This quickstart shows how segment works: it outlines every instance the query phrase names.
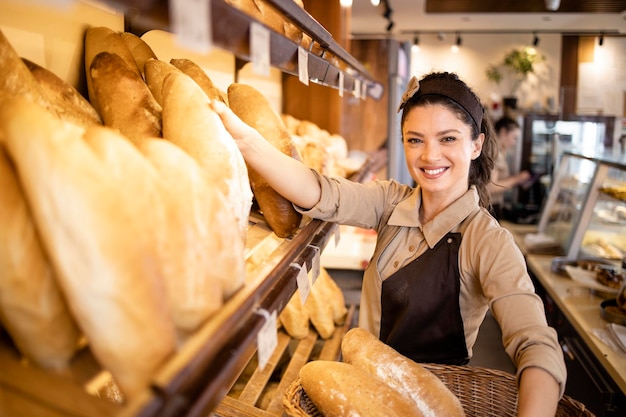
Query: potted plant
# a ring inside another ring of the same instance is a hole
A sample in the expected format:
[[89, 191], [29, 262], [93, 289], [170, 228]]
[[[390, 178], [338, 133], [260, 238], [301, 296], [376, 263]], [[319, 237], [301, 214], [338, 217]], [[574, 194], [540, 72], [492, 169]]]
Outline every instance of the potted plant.
[[543, 60], [543, 56], [539, 55], [534, 48], [528, 47], [515, 49], [508, 52], [500, 63], [489, 65], [486, 70], [486, 75], [489, 80], [499, 85], [505, 79], [509, 82], [508, 96], [503, 97], [504, 105], [515, 110], [517, 101], [516, 93], [521, 84], [524, 82], [529, 74], [534, 72], [534, 64]]

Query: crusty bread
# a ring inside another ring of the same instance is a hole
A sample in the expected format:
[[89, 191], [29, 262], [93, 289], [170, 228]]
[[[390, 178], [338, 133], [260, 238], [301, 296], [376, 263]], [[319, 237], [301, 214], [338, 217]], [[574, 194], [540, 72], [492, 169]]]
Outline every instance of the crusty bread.
[[424, 416], [429, 417], [444, 416], [448, 417], [465, 416], [460, 400], [447, 388], [439, 378], [419, 364], [405, 357], [378, 339], [365, 329], [359, 328], [353, 328], [346, 333], [343, 338], [341, 348], [344, 362], [350, 363], [371, 375], [377, 377], [409, 399], [420, 409]]
[[[238, 232], [244, 243], [247, 232], [248, 220], [252, 202], [252, 193], [244, 160], [234, 140], [227, 131], [218, 115], [210, 108], [209, 99], [199, 86], [186, 74], [172, 73], [165, 78], [163, 89], [163, 136], [184, 150], [196, 160], [204, 171], [209, 183], [223, 192], [236, 219], [236, 225], [224, 224], [222, 227]], [[242, 282], [230, 282], [231, 290], [237, 288]], [[233, 292], [225, 288], [226, 293]]]
[[157, 59], [156, 55], [150, 46], [142, 39], [136, 35], [132, 33], [128, 32], [122, 32], [120, 35], [121, 39], [125, 42], [134, 58], [138, 68], [141, 74], [143, 74], [145, 79], [144, 66], [146, 61], [150, 59]]
[[118, 130], [126, 137], [135, 142], [144, 138], [161, 137], [161, 115], [162, 107], [158, 104], [147, 85], [137, 71], [129, 66], [125, 60], [115, 53], [101, 52], [94, 57], [90, 69], [90, 77], [92, 81], [93, 93], [100, 107], [100, 113], [105, 125]]
[[159, 172], [166, 196], [169, 238], [165, 243], [171, 266], [165, 276], [168, 296], [170, 297], [175, 323], [184, 332], [190, 332], [194, 330], [223, 305], [223, 285], [230, 286], [229, 282], [242, 282], [244, 273], [243, 243], [232, 231], [223, 226], [235, 223], [234, 217], [221, 192], [208, 184], [200, 167], [194, 159], [181, 149], [167, 140], [159, 139], [146, 139], [139, 144], [139, 149], [156, 167]]
[[417, 408], [414, 403], [379, 379], [352, 365], [342, 362], [316, 360], [307, 363], [300, 369], [300, 382], [306, 394], [323, 416], [342, 417], [364, 416], [371, 417], [421, 417], [422, 413]]
[[158, 236], [164, 228], [160, 201], [150, 185], [149, 163], [144, 159], [145, 165], [136, 164], [139, 158], [129, 157], [133, 152], [141, 156], [129, 141], [111, 129], [95, 126], [87, 131], [73, 124], [62, 122], [36, 106], [19, 99], [12, 99], [0, 105], [0, 126], [6, 148], [17, 168], [18, 174], [42, 240], [58, 275], [60, 285], [74, 317], [87, 338], [94, 356], [113, 376], [126, 396], [132, 399], [145, 389], [156, 370], [175, 349], [175, 331], [164, 289], [156, 245], [163, 239]]
[[[290, 135], [280, 117], [274, 110], [266, 98], [257, 90], [253, 87], [245, 84], [235, 83], [228, 86], [228, 99], [230, 107], [236, 115], [246, 123], [254, 128], [271, 144], [286, 155], [297, 158], [297, 151]], [[280, 237], [288, 237], [296, 233], [303, 216], [294, 209], [292, 203], [276, 192], [259, 173], [249, 167], [249, 176], [253, 192], [266, 221], [272, 230]]]
[[324, 285], [322, 288], [327, 302], [331, 305], [333, 313], [333, 320], [336, 326], [344, 324], [347, 316], [348, 310], [345, 303], [344, 295], [341, 289], [333, 279], [326, 268], [322, 267], [320, 269], [320, 274], [315, 283], [319, 282]]
[[29, 60], [23, 58], [24, 62], [39, 84], [46, 100], [49, 104], [49, 107], [63, 120], [69, 121], [82, 126], [88, 127], [94, 125], [102, 125], [102, 119], [87, 99], [80, 94], [73, 86], [63, 80], [55, 74], [43, 67]]
[[20, 352], [33, 363], [45, 368], [61, 369], [66, 367], [77, 349], [80, 333], [63, 297], [56, 281], [56, 275], [45, 253], [15, 171], [6, 154], [0, 145], [0, 241], [4, 243], [0, 244], [0, 321], [6, 329]]
[[302, 339], [308, 335], [309, 329], [309, 316], [303, 306], [301, 299], [300, 291], [296, 289], [296, 291], [279, 315], [278, 320], [288, 334], [295, 339]]
[[156, 59], [148, 59], [144, 65], [144, 72], [145, 80], [153, 96], [159, 105], [163, 106], [163, 92], [162, 94], [164, 80], [166, 76], [173, 72], [177, 72], [181, 71], [172, 64]]
[[109, 52], [117, 55], [125, 61], [131, 70], [141, 77], [141, 73], [137, 65], [136, 60], [127, 44], [122, 38], [119, 33], [109, 28], [100, 26], [101, 27], [91, 27], [86, 30], [85, 37], [85, 67], [89, 101], [99, 114], [101, 114], [101, 107], [94, 94], [93, 86], [90, 69], [92, 62], [97, 55], [102, 52]]
[[219, 100], [226, 103], [222, 93], [214, 84], [210, 78], [202, 68], [190, 59], [186, 59], [171, 59], [170, 63], [194, 80], [202, 89], [206, 94], [210, 100]]

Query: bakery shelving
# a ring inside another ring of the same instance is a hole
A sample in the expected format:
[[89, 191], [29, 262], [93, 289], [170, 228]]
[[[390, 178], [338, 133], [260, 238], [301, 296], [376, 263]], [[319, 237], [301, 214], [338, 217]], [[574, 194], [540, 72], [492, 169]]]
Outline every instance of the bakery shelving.
[[[310, 36], [313, 41], [308, 47], [308, 73], [310, 81], [334, 88], [338, 88], [342, 85], [346, 94], [354, 92], [360, 86], [367, 96], [378, 100], [382, 95], [383, 86], [371, 77], [365, 67], [334, 40], [331, 34], [308, 13], [297, 5], [293, 0], [266, 0], [271, 4], [297, 27]], [[242, 62], [251, 62], [250, 37], [250, 27], [252, 23], [263, 23], [258, 21], [222, 0], [210, 0], [210, 8], [212, 41], [213, 45], [232, 53]], [[126, 13], [126, 30], [134, 33], [140, 36], [148, 30], [157, 29], [171, 31], [168, 7], [168, 2], [159, 1], [153, 4], [129, 9]], [[298, 76], [298, 49], [300, 45], [284, 36], [268, 28], [270, 35], [270, 64], [286, 73]], [[314, 43], [320, 47], [314, 48]]]

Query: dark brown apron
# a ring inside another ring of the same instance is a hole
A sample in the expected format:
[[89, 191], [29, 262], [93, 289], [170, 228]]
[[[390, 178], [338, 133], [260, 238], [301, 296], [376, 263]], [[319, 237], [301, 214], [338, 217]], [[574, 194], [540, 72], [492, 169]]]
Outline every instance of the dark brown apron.
[[448, 233], [431, 249], [392, 275], [383, 282], [381, 300], [382, 306], [380, 339], [400, 353], [417, 362], [426, 362], [446, 364], [465, 364], [469, 361], [459, 304], [460, 284], [460, 274], [458, 264], [458, 256], [461, 239], [461, 233]]

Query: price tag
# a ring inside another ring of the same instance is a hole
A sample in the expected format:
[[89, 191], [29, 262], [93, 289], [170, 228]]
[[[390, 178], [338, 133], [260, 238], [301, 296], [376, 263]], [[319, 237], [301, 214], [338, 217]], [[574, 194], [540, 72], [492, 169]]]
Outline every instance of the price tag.
[[353, 94], [356, 98], [360, 98], [361, 88], [361, 80], [357, 78], [355, 78], [354, 81], [354, 85]]
[[319, 247], [311, 245], [307, 245], [310, 247], [314, 248], [315, 252], [315, 253], [312, 260], [312, 265], [310, 273], [311, 277], [311, 283], [314, 284], [320, 274], [320, 269], [321, 267], [320, 262], [321, 252]]
[[343, 97], [344, 89], [344, 79], [345, 75], [344, 75], [343, 71], [339, 71], [339, 81], [338, 86], [339, 96], [342, 97]]
[[257, 22], [252, 22], [250, 26], [250, 40], [249, 40], [252, 65], [253, 70], [256, 74], [264, 76], [270, 76], [270, 30]]
[[311, 285], [306, 267], [296, 263], [292, 263], [291, 265], [299, 270], [296, 280], [297, 280], [297, 287], [299, 291], [302, 304], [304, 305], [307, 299], [311, 289]]
[[308, 61], [309, 54], [308, 54], [307, 50], [300, 46], [298, 48], [298, 73], [300, 82], [308, 86], [309, 84]]
[[361, 99], [364, 100], [367, 98], [367, 83], [365, 82], [363, 82], [361, 86]]
[[338, 225], [335, 229], [335, 236], [334, 243], [335, 241], [335, 246], [336, 248], [339, 244], [340, 240], [340, 228]]
[[172, 30], [176, 37], [177, 42], [183, 46], [198, 52], [205, 53], [211, 49], [211, 27], [210, 0], [176, 0], [168, 2], [172, 25]]
[[270, 314], [266, 309], [258, 309], [255, 313], [264, 317], [265, 321], [257, 335], [257, 349], [259, 368], [261, 371], [265, 367], [277, 345], [277, 315], [275, 310]]

